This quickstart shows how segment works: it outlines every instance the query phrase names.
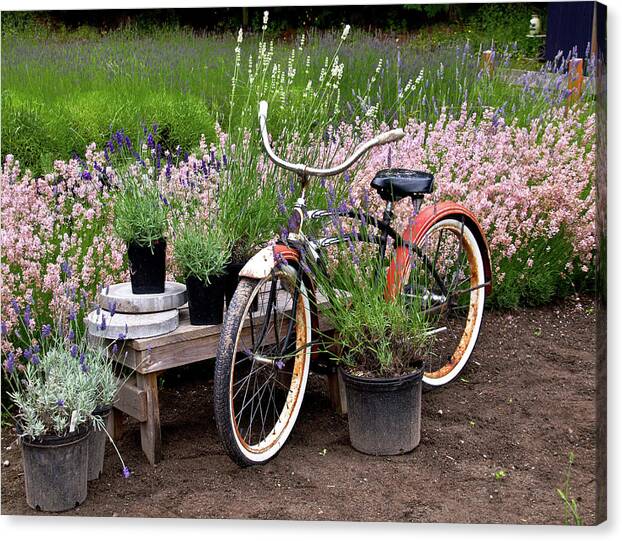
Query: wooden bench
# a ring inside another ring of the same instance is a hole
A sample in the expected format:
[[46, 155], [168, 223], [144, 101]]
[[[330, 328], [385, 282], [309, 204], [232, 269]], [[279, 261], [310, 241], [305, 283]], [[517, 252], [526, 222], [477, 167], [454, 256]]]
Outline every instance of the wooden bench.
[[[121, 413], [128, 415], [140, 422], [141, 446], [149, 462], [153, 465], [161, 460], [161, 451], [160, 407], [158, 397], [158, 376], [169, 369], [205, 361], [213, 361], [216, 355], [220, 334], [221, 325], [194, 326], [189, 323], [188, 308], [182, 308], [179, 315], [180, 323], [177, 329], [169, 333], [151, 338], [127, 340], [123, 342], [115, 356], [118, 362], [133, 370], [133, 374], [121, 387], [112, 413], [113, 438], [118, 438], [122, 428], [122, 420]], [[345, 413], [345, 399], [341, 381], [335, 370], [326, 376], [331, 404], [340, 413]], [[324, 331], [328, 328], [321, 319], [319, 328]]]

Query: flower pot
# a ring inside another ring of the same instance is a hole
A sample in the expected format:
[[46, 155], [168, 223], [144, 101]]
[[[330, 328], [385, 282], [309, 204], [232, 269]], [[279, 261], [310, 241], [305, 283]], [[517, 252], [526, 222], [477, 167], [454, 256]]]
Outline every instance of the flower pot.
[[43, 511], [56, 512], [72, 509], [83, 502], [87, 496], [88, 448], [89, 427], [85, 426], [65, 437], [51, 436], [45, 436], [35, 439], [25, 437], [21, 439], [21, 444], [24, 472], [26, 499], [29, 506], [34, 509]]
[[[103, 471], [103, 466], [106, 443], [108, 436], [104, 430], [97, 428], [92, 428], [88, 437], [88, 471], [87, 480], [90, 481], [98, 479]], [[112, 406], [102, 406], [97, 408], [93, 411], [93, 415], [101, 416], [105, 424], [112, 410]]]
[[186, 280], [190, 321], [192, 325], [210, 325], [221, 324], [223, 319], [224, 287], [226, 283], [226, 276], [216, 277], [212, 279], [210, 284], [206, 284], [201, 280], [193, 276], [188, 276]]
[[152, 294], [163, 293], [165, 288], [166, 262], [166, 239], [161, 239], [154, 242], [151, 247], [141, 246], [135, 243], [128, 243], [128, 256], [129, 262], [132, 293], [137, 294]]
[[[229, 263], [226, 271], [225, 296], [227, 308], [228, 307], [232, 299], [240, 279], [239, 277], [239, 273], [246, 263]], [[255, 312], [259, 309], [258, 297], [253, 300], [252, 307], [252, 311]]]
[[406, 453], [413, 450], [420, 442], [422, 378], [423, 368], [422, 363], [413, 373], [394, 378], [368, 378], [351, 375], [339, 368], [345, 387], [348, 412], [349, 435], [352, 447], [364, 453], [374, 455], [394, 455]]

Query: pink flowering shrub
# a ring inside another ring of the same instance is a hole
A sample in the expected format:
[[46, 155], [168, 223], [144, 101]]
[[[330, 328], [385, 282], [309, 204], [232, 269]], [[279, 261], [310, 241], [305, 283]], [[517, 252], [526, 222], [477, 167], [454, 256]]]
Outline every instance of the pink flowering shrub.
[[[508, 125], [491, 111], [486, 112], [483, 119], [476, 124], [474, 116], [468, 117], [464, 106], [461, 115], [455, 119], [443, 113], [433, 125], [412, 120], [405, 126], [406, 138], [391, 147], [376, 147], [356, 175], [352, 191], [355, 201], [364, 198], [375, 172], [389, 165], [431, 171], [435, 176], [435, 190], [424, 200], [428, 204], [441, 200], [452, 200], [462, 203], [478, 217], [487, 236], [493, 260], [494, 297], [500, 306], [516, 306], [519, 302], [540, 303], [548, 301], [566, 281], [589, 272], [595, 248], [595, 187], [595, 116], [585, 114], [585, 108], [573, 111], [566, 116], [562, 107], [543, 118], [533, 120], [527, 129], [514, 124]], [[397, 204], [398, 229], [403, 229], [411, 218], [412, 206], [408, 199]], [[371, 207], [377, 210], [383, 207], [375, 192], [369, 195]]]
[[[0, 242], [2, 256], [0, 267], [2, 281], [0, 293], [3, 334], [10, 333], [17, 321], [17, 312], [29, 305], [31, 327], [39, 327], [59, 317], [76, 314], [93, 299], [97, 284], [109, 283], [123, 276], [123, 249], [112, 233], [110, 216], [111, 204], [111, 193], [105, 181], [105, 172], [96, 170], [96, 161], [103, 162], [92, 145], [86, 152], [86, 169], [76, 160], [55, 162], [54, 171], [41, 178], [32, 178], [30, 171], [21, 172], [19, 162], [11, 155], [6, 155], [0, 180], [2, 223]], [[3, 351], [12, 346], [3, 340]]]

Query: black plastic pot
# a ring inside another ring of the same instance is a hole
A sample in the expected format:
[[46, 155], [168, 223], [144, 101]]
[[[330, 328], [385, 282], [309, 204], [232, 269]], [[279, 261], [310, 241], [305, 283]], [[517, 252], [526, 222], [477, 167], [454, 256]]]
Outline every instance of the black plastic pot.
[[340, 368], [341, 376], [345, 385], [348, 413], [349, 432], [351, 444], [356, 450], [373, 455], [394, 455], [406, 453], [413, 450], [420, 442], [422, 378], [423, 370], [422, 364], [411, 374], [394, 378], [381, 379], [353, 376]]
[[65, 437], [51, 436], [45, 436], [35, 439], [25, 437], [21, 439], [21, 444], [24, 472], [26, 500], [30, 507], [37, 510], [52, 512], [64, 511], [75, 507], [83, 502], [87, 496], [88, 448], [89, 427], [85, 426], [75, 432]]
[[[106, 443], [108, 437], [105, 431], [98, 428], [91, 430], [88, 439], [88, 471], [87, 480], [90, 481], [98, 479], [103, 471], [103, 467]], [[93, 415], [101, 416], [105, 424], [112, 410], [112, 406], [100, 406], [93, 411]]]
[[166, 264], [166, 239], [161, 239], [154, 242], [151, 247], [146, 247], [133, 243], [128, 243], [128, 254], [132, 292], [135, 294], [148, 294], [163, 293], [165, 286]]
[[210, 284], [206, 284], [201, 280], [193, 276], [188, 276], [186, 280], [190, 321], [192, 325], [210, 325], [221, 324], [223, 320], [224, 298], [224, 292], [227, 276], [213, 277]]
[[[226, 305], [228, 309], [240, 279], [239, 277], [239, 273], [246, 263], [229, 263], [226, 272], [225, 295]], [[258, 310], [259, 306], [257, 297], [253, 300], [252, 307], [252, 311], [254, 312]]]

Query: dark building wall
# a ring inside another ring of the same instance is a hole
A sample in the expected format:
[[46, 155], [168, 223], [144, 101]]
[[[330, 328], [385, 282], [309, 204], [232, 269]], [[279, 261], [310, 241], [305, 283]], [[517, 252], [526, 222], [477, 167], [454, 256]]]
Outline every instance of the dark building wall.
[[560, 50], [566, 55], [575, 48], [578, 56], [583, 57], [589, 56], [589, 50], [585, 53], [592, 41], [594, 12], [595, 4], [597, 5], [597, 14], [596, 18], [598, 35], [597, 43], [602, 55], [606, 56], [606, 37], [605, 32], [606, 6], [593, 2], [550, 2], [548, 6], [546, 47], [545, 54], [546, 60], [553, 60]]

